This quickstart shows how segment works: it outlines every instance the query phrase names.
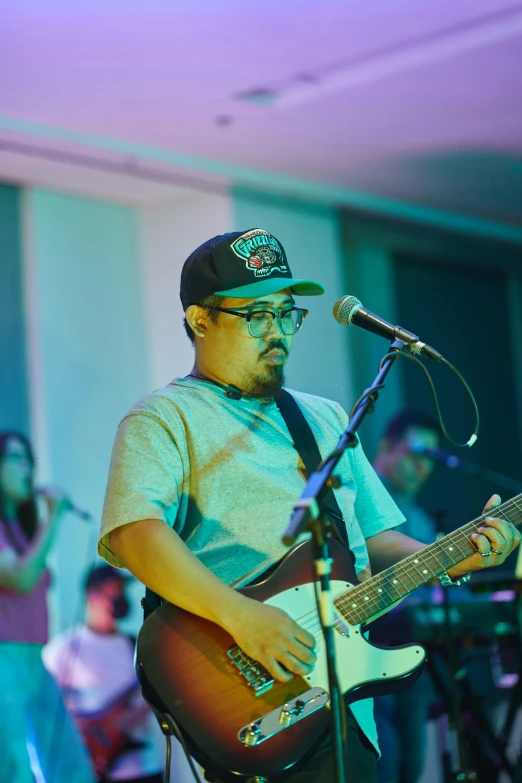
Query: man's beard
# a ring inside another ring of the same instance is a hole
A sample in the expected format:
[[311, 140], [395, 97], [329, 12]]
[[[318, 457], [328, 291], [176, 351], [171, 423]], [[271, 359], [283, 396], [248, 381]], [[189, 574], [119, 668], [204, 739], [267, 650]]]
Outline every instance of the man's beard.
[[[285, 384], [285, 362], [280, 364], [268, 365], [257, 375], [253, 375], [248, 377], [243, 385], [244, 395], [271, 400], [275, 398]], [[275, 349], [281, 350], [288, 356], [288, 350], [285, 344], [281, 342], [274, 341], [260, 356], [260, 362], [264, 355]]]
[[262, 375], [250, 376], [243, 386], [244, 395], [248, 396], [262, 398], [271, 400], [275, 398], [285, 383], [284, 364], [268, 367]]

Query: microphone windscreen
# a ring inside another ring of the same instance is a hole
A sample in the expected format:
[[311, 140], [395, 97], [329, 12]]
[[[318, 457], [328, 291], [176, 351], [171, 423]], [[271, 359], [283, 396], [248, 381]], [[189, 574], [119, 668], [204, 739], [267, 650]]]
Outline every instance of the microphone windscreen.
[[408, 445], [411, 452], [418, 454], [426, 454], [430, 451], [424, 442], [420, 440], [413, 438], [408, 439]]
[[336, 302], [333, 307], [333, 315], [338, 322], [344, 325], [349, 325], [352, 321], [353, 316], [357, 310], [358, 310], [362, 307], [362, 303], [355, 296], [345, 295]]

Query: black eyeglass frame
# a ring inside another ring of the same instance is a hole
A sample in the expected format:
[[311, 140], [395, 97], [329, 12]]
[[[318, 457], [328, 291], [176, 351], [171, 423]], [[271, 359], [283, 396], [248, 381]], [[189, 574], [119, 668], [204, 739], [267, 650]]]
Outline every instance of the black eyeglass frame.
[[[308, 313], [308, 309], [292, 306], [285, 309], [281, 308], [275, 311], [261, 309], [257, 309], [244, 313], [239, 311], [217, 306], [212, 307], [207, 305], [201, 304], [200, 306], [208, 309], [231, 314], [246, 319], [248, 326], [250, 336], [255, 337], [262, 337], [270, 332], [273, 326], [273, 323], [276, 317], [279, 319], [282, 333], [288, 336], [283, 327], [282, 317], [293, 310], [301, 313], [301, 321], [298, 323], [295, 331], [290, 333], [290, 335], [295, 334], [299, 332]], [[253, 316], [262, 313], [270, 314], [273, 319], [269, 329], [261, 335], [252, 335], [250, 323]]]

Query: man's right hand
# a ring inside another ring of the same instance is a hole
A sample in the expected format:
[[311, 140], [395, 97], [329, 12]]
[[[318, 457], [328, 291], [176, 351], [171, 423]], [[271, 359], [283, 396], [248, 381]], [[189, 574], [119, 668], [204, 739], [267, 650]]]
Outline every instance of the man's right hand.
[[247, 597], [223, 582], [206, 567], [188, 548], [176, 532], [162, 520], [149, 519], [123, 525], [110, 533], [110, 547], [117, 558], [141, 581], [165, 599], [186, 610], [217, 624], [229, 633], [244, 652], [265, 667], [275, 679], [288, 681], [293, 674], [308, 675], [316, 659], [314, 650], [315, 638], [290, 618], [284, 611]]
[[296, 623], [287, 613], [282, 610], [243, 596], [244, 602], [227, 625], [226, 629], [245, 653], [263, 665], [276, 680], [288, 681], [294, 674], [304, 676], [310, 673], [316, 661], [315, 647], [316, 641], [315, 637]]

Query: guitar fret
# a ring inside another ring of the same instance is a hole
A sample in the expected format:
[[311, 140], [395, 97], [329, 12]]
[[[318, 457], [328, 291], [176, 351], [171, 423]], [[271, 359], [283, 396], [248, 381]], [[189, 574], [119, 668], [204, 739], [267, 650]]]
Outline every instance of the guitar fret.
[[[365, 587], [363, 582], [361, 585], [351, 589], [347, 598], [345, 593], [333, 602], [341, 610], [348, 612], [352, 615], [357, 615], [361, 619], [368, 616], [368, 605], [370, 602], [374, 605], [371, 614], [374, 614], [389, 605], [389, 601], [384, 601], [381, 605], [380, 600], [380, 595], [376, 597], [365, 596], [364, 591], [360, 589]], [[343, 599], [343, 605], [341, 606], [340, 599]], [[360, 598], [359, 593], [363, 593]]]
[[[422, 571], [418, 568], [416, 564], [419, 563], [420, 565], [420, 561], [419, 558], [415, 557], [411, 562], [413, 567], [416, 571], [421, 580], [423, 578]], [[421, 584], [422, 584], [422, 580], [420, 583]]]
[[[483, 524], [486, 517], [482, 515], [423, 549], [366, 581], [350, 589], [335, 599], [334, 603], [339, 612], [352, 624], [360, 624], [407, 596], [415, 589], [431, 580], [474, 553], [475, 549], [469, 537]], [[502, 518], [518, 526], [522, 526], [522, 494], [491, 511], [491, 515]]]
[[447, 548], [443, 550], [446, 556], [444, 563], [444, 570], [446, 570], [467, 557], [471, 552], [460, 546], [458, 542], [454, 540], [448, 542]]
[[[402, 564], [403, 563], [397, 563], [397, 564], [396, 568], [400, 568], [403, 572], [406, 577], [411, 581], [409, 582], [413, 582], [413, 587], [414, 589], [419, 586], [418, 585], [414, 578], [409, 574], [407, 570], [407, 566]], [[398, 577], [400, 582], [404, 583], [400, 575], [397, 574]]]
[[[393, 603], [393, 599], [390, 601], [390, 593], [386, 588], [378, 587], [376, 591], [385, 590], [388, 594], [388, 600], [381, 592], [371, 601], [375, 605], [372, 612], [368, 613], [366, 602], [361, 601], [360, 594], [364, 591], [360, 589], [365, 587], [365, 583], [351, 589], [337, 598], [334, 602], [335, 605], [346, 618], [349, 613], [351, 621], [358, 623], [362, 621], [367, 617], [378, 612]], [[378, 579], [379, 575], [374, 579]]]
[[[466, 557], [471, 553], [470, 550], [469, 540], [466, 536], [462, 542], [463, 546], [461, 546], [459, 542], [455, 536], [450, 534], [449, 539], [450, 537], [451, 544], [458, 549], [460, 554], [462, 555], [462, 560]], [[452, 563], [453, 566], [456, 563]]]
[[[435, 553], [433, 555], [437, 562], [438, 566], [440, 569], [439, 574], [447, 570], [453, 563], [448, 563], [451, 559], [449, 552], [446, 551], [442, 545], [440, 548], [442, 557], [439, 558]], [[454, 548], [450, 546], [448, 549], [451, 551]]]

